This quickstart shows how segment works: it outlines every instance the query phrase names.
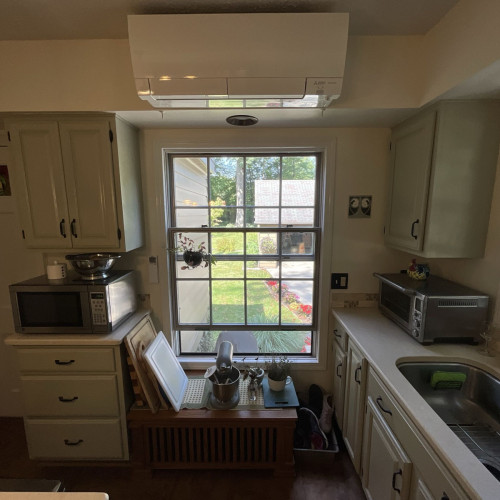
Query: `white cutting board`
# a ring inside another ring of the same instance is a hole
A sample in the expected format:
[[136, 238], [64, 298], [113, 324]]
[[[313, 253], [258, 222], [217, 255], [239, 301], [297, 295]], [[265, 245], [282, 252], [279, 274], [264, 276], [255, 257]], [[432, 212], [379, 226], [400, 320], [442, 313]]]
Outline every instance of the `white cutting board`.
[[160, 385], [168, 397], [175, 411], [179, 412], [188, 384], [188, 378], [164, 335], [161, 330], [144, 352], [143, 356], [152, 371], [156, 377]]

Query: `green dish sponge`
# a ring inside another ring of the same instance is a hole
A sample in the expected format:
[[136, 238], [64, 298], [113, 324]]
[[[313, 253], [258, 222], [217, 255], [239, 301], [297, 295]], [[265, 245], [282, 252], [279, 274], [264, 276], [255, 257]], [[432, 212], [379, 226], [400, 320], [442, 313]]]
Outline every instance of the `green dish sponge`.
[[454, 372], [436, 371], [432, 373], [430, 384], [433, 389], [460, 389], [465, 381], [467, 377], [465, 373], [459, 372]]

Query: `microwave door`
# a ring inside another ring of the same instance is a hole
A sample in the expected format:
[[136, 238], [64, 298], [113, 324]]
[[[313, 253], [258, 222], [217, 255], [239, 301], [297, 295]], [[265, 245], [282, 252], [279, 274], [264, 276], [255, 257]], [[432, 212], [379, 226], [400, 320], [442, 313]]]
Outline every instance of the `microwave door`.
[[38, 286], [28, 287], [24, 286], [11, 291], [11, 295], [15, 312], [14, 319], [16, 331], [22, 333], [92, 333], [92, 327], [89, 308], [88, 293], [80, 287], [62, 286], [58, 288]]
[[380, 306], [382, 311], [405, 330], [410, 333], [412, 325], [412, 312], [414, 307], [415, 295], [405, 293], [399, 288], [394, 287], [384, 282], [381, 282], [380, 297]]

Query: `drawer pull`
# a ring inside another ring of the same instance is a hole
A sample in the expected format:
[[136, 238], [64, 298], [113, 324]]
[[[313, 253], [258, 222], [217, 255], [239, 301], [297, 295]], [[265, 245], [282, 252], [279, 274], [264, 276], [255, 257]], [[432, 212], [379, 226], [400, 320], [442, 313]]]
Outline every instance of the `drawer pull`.
[[382, 397], [378, 396], [376, 400], [378, 407], [384, 412], [392, 416], [392, 412], [391, 411], [384, 408], [382, 404], [383, 400], [382, 401]]
[[393, 474], [392, 483], [392, 489], [400, 494], [401, 492], [402, 491], [398, 488], [396, 488], [396, 476], [401, 475], [402, 477], [402, 471], [400, 468], [399, 471], [398, 471]]
[[60, 359], [56, 359], [55, 362], [56, 365], [69, 365], [74, 363], [75, 361], [76, 360], [62, 361], [58, 360]]
[[356, 383], [361, 384], [360, 378], [359, 380], [358, 378], [358, 372], [359, 374], [361, 370], [361, 366], [360, 366], [356, 368], [354, 375], [354, 379]]
[[76, 396], [72, 398], [65, 398], [61, 396], [58, 397], [58, 398], [60, 402], [66, 403], [69, 402], [73, 402], [79, 398]]
[[340, 363], [337, 365], [336, 372], [337, 377], [342, 378], [342, 376], [340, 372], [339, 374], [339, 370], [342, 366], [342, 363]]
[[338, 333], [338, 330], [336, 329], [333, 330], [334, 335], [338, 338], [342, 338], [342, 335]]
[[78, 441], [70, 441], [67, 439], [65, 439], [64, 442], [65, 445], [68, 446], [76, 446], [82, 443], [83, 443], [83, 439], [79, 439]]

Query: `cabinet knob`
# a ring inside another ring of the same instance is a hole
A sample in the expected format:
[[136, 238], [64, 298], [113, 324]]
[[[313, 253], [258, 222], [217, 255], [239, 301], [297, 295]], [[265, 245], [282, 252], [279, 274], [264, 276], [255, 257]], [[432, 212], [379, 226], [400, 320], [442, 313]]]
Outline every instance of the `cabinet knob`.
[[72, 398], [64, 398], [63, 396], [59, 396], [58, 398], [60, 402], [66, 403], [70, 402], [74, 402], [75, 401], [79, 399], [77, 398], [79, 397], [75, 396]]
[[361, 371], [361, 366], [358, 366], [355, 371], [354, 375], [354, 379], [356, 383], [360, 384], [361, 382], [361, 381], [358, 377], [358, 375]]
[[392, 412], [391, 411], [384, 408], [382, 402], [383, 404], [383, 400], [382, 397], [378, 396], [376, 400], [377, 404], [382, 411], [392, 416]]
[[398, 471], [393, 474], [392, 483], [392, 489], [400, 494], [401, 492], [401, 490], [400, 489], [396, 487], [396, 479], [398, 475], [401, 475], [402, 477], [402, 471], [400, 468], [399, 471]]
[[77, 238], [78, 236], [76, 232], [76, 219], [73, 219], [71, 222], [71, 233], [74, 238]]
[[69, 365], [74, 363], [76, 361], [74, 360], [62, 361], [58, 359], [56, 359], [55, 362], [56, 365]]
[[60, 234], [65, 238], [67, 237], [65, 227], [65, 218], [61, 219], [59, 226], [60, 226]]
[[67, 446], [76, 446], [82, 443], [83, 443], [83, 439], [80, 439], [76, 441], [71, 441], [67, 439], [64, 439], [64, 444]]
[[419, 236], [414, 234], [415, 226], [415, 225], [419, 223], [419, 219], [417, 219], [412, 223], [411, 228], [411, 236], [415, 239], [419, 238], [417, 237]]

